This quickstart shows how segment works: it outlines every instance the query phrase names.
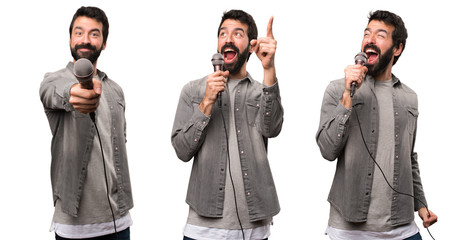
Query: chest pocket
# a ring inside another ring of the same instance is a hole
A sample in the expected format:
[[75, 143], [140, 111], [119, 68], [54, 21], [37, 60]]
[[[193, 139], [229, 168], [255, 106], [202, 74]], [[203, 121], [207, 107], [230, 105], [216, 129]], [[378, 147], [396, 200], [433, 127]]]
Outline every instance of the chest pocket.
[[255, 127], [257, 123], [259, 120], [258, 116], [259, 112], [261, 106], [259, 101], [254, 100], [252, 101], [247, 101], [246, 106], [247, 104], [247, 120], [250, 126]]
[[414, 135], [416, 128], [417, 120], [419, 113], [417, 109], [409, 107], [407, 110], [407, 118], [408, 116], [407, 124], [407, 128], [410, 134], [410, 135]]

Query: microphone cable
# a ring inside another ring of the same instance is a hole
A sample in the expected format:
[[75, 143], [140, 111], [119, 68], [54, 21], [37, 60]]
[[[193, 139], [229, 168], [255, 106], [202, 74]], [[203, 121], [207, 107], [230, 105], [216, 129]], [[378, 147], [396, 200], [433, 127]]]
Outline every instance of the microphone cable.
[[[384, 172], [381, 167], [375, 159], [371, 153], [365, 140], [362, 129], [360, 121], [358, 116], [357, 111], [354, 111], [356, 116], [360, 132], [362, 140], [367, 151], [369, 155], [373, 161], [376, 166], [377, 166], [383, 177], [388, 186], [395, 192], [398, 194], [399, 194], [411, 197], [416, 200], [418, 201], [425, 206], [428, 212], [430, 218], [430, 214], [428, 206], [422, 201], [413, 195], [411, 194], [401, 192], [392, 187], [384, 173]], [[429, 230], [429, 227], [426, 228], [430, 236], [433, 240], [435, 240], [435, 238], [434, 238]]]
[[235, 187], [232, 175], [230, 160], [229, 147], [229, 143], [227, 130], [226, 126], [225, 119], [222, 109], [221, 102], [219, 102], [218, 105], [221, 115], [223, 123], [224, 131], [225, 131], [226, 143], [227, 151], [226, 156], [227, 154], [228, 169], [232, 187], [233, 191], [235, 207], [236, 207], [236, 213], [237, 217], [240, 227], [240, 229], [242, 233], [242, 239], [245, 240], [245, 235], [244, 231], [239, 214], [237, 200]]
[[107, 192], [106, 197], [107, 195], [107, 199], [112, 216], [114, 229], [115, 233], [116, 240], [118, 240], [118, 235], [113, 208], [111, 203], [110, 200], [109, 193], [110, 195], [108, 180], [105, 161], [104, 155], [102, 142], [100, 134], [96, 123], [95, 116], [94, 112], [93, 112], [89, 114], [96, 130], [98, 138], [101, 151], [103, 167], [104, 170], [105, 184]]

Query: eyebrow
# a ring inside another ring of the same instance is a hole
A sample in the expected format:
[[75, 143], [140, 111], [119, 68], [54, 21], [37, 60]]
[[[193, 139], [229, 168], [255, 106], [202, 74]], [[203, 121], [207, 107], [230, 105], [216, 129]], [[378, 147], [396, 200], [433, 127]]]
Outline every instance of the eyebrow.
[[[388, 34], [387, 30], [383, 29], [377, 29], [377, 32], [383, 32], [387, 34]], [[368, 31], [372, 32], [370, 28], [367, 28], [363, 31]]]
[[[99, 28], [94, 28], [92, 29], [88, 32], [92, 32], [96, 31], [100, 33], [101, 32]], [[79, 30], [83, 30], [83, 27], [77, 26], [74, 28], [74, 30], [79, 29]]]
[[[245, 32], [243, 28], [236, 28], [233, 30]], [[222, 27], [221, 26], [220, 31], [225, 30], [227, 30], [227, 27]]]

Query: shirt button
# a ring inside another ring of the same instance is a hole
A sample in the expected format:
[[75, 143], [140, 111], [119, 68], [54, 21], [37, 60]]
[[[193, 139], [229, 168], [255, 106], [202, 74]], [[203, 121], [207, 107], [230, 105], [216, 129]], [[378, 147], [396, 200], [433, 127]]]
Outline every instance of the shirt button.
[[250, 196], [252, 194], [249, 192], [247, 192], [247, 195]]
[[266, 112], [266, 115], [269, 115], [270, 113], [271, 112]]
[[195, 138], [194, 141], [195, 142], [199, 141]]
[[348, 117], [346, 116], [348, 115], [344, 115], [344, 118]]
[[338, 137], [342, 136], [340, 135], [342, 134], [338, 134]]
[[244, 151], [241, 151], [241, 154], [244, 154]]
[[237, 93], [240, 93], [240, 90], [237, 90]]
[[206, 123], [204, 120], [202, 124], [205, 125]]
[[116, 152], [118, 149], [118, 147], [115, 147]]
[[240, 133], [240, 130], [237, 130], [237, 133]]
[[398, 115], [398, 112], [396, 112], [395, 115]]
[[236, 108], [236, 111], [239, 111], [239, 108]]
[[270, 93], [266, 91], [265, 94], [268, 95]]
[[261, 104], [256, 104], [257, 107], [261, 106], [259, 105]]
[[248, 173], [246, 172], [245, 171], [244, 176], [248, 176]]
[[397, 155], [396, 158], [397, 159], [400, 157]]

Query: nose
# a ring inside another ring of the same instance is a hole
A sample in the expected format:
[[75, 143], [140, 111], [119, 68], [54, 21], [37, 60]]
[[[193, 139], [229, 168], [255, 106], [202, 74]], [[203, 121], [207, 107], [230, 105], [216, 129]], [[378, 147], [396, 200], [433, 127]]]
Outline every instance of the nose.
[[225, 42], [226, 44], [231, 43], [233, 43], [233, 39], [232, 34], [227, 34], [225, 38]]
[[81, 39], [83, 44], [84, 43], [85, 44], [90, 43], [90, 38], [89, 34], [83, 34], [83, 37]]
[[370, 34], [370, 35], [367, 39], [367, 43], [370, 44], [375, 44], [376, 42], [376, 38], [375, 34]]

